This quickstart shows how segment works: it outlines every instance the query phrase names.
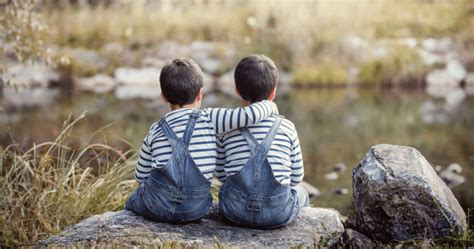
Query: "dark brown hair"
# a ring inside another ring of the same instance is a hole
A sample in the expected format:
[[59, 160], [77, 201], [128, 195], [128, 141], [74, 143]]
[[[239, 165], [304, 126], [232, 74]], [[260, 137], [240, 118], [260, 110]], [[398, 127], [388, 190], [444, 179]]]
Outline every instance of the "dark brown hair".
[[238, 91], [242, 98], [252, 103], [267, 99], [276, 86], [278, 79], [278, 70], [274, 62], [269, 58], [263, 55], [257, 54], [253, 54], [242, 59], [237, 66], [234, 75], [235, 84]]
[[162, 70], [160, 76], [160, 84], [162, 93], [169, 102], [171, 104], [180, 106], [193, 103], [200, 90], [203, 86], [203, 73], [199, 66], [191, 59], [187, 58], [176, 59], [166, 65]]

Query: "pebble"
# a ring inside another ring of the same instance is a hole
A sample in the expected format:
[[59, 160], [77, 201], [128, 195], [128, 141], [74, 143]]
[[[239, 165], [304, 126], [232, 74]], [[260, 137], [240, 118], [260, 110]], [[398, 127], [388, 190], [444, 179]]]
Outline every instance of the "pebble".
[[324, 176], [326, 180], [334, 180], [338, 179], [338, 174], [336, 172], [333, 172], [329, 173]]
[[456, 163], [452, 163], [447, 167], [447, 171], [448, 170], [454, 173], [459, 174], [462, 172], [462, 166], [460, 164]]
[[300, 183], [300, 186], [304, 188], [308, 193], [310, 199], [315, 198], [320, 196], [321, 194], [319, 189], [312, 185], [307, 182], [304, 181]]
[[349, 190], [346, 188], [334, 188], [332, 191], [333, 194], [340, 195], [345, 195], [349, 193]]
[[333, 166], [333, 171], [336, 172], [342, 172], [347, 170], [347, 168], [346, 164], [345, 164], [341, 162], [342, 163], [338, 163]]
[[450, 188], [458, 186], [464, 183], [465, 182], [465, 178], [462, 176], [455, 173], [448, 169], [445, 170], [440, 173], [441, 180], [442, 179]]

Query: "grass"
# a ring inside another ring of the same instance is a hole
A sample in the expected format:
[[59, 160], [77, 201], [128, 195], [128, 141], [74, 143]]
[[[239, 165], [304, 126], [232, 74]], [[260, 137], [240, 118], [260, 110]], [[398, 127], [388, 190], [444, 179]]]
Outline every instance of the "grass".
[[[50, 48], [52, 54], [51, 61], [55, 64], [59, 64], [61, 58], [69, 59], [74, 73], [87, 76], [97, 72], [86, 64], [78, 63], [72, 56], [57, 49], [63, 47], [90, 49], [101, 52], [107, 45], [115, 43], [123, 45], [123, 50], [132, 49], [134, 58], [121, 59], [114, 55], [102, 54], [112, 63], [99, 72], [111, 73], [115, 67], [133, 64], [144, 55], [139, 51], [150, 49], [156, 51], [157, 46], [164, 41], [174, 41], [185, 44], [195, 41], [214, 41], [230, 45], [219, 57], [225, 61], [227, 57], [226, 52], [235, 49], [237, 59], [250, 53], [265, 53], [275, 60], [280, 68], [285, 71], [300, 70], [298, 80], [306, 81], [315, 79], [328, 81], [345, 79], [339, 68], [347, 68], [347, 64], [354, 62], [341, 47], [341, 42], [349, 35], [361, 37], [371, 43], [376, 41], [412, 37], [419, 39], [448, 36], [453, 38], [459, 46], [467, 48], [472, 41], [472, 32], [474, 28], [473, 15], [474, 8], [470, 0], [435, 1], [411, 0], [391, 1], [387, 0], [377, 1], [364, 0], [332, 1], [325, 0], [315, 1], [278, 1], [270, 3], [263, 1], [219, 1], [215, 0], [186, 2], [158, 1], [147, 4], [143, 1], [127, 1], [109, 6], [101, 4], [89, 5], [59, 4], [47, 1], [41, 2], [34, 7], [36, 0], [12, 1], [17, 4], [18, 8], [7, 7], [5, 17], [0, 20], [3, 28], [8, 31], [1, 37], [4, 42], [13, 42], [20, 58], [36, 58]], [[369, 82], [380, 78], [381, 71], [392, 66], [388, 60], [370, 62], [362, 68], [365, 74], [360, 80]], [[333, 60], [330, 69], [337, 69], [334, 74], [325, 75], [317, 70], [329, 55]], [[229, 64], [235, 65], [236, 61]]]
[[374, 85], [392, 85], [399, 86], [403, 84], [410, 84], [410, 86], [418, 86], [422, 84], [424, 75], [426, 71], [426, 69], [418, 53], [414, 49], [404, 46], [396, 46], [388, 50], [385, 55], [379, 58], [374, 58], [365, 63], [361, 64], [359, 69], [358, 80], [361, 83], [366, 83]]
[[333, 63], [322, 63], [313, 67], [297, 69], [294, 71], [293, 82], [294, 83], [306, 85], [328, 85], [328, 86], [347, 83], [349, 79], [348, 74], [346, 69], [337, 64]]
[[125, 198], [136, 185], [133, 179], [134, 161], [130, 159], [132, 153], [119, 151], [104, 144], [84, 142], [84, 145], [76, 146], [78, 138], [71, 136], [72, 127], [85, 116], [81, 115], [75, 119], [65, 123], [62, 131], [55, 141], [35, 145], [29, 150], [21, 152], [13, 145], [3, 148], [0, 152], [0, 190], [2, 198], [0, 205], [1, 220], [0, 245], [11, 246], [33, 242], [60, 231], [66, 226], [73, 224], [91, 215], [103, 212], [122, 208]]

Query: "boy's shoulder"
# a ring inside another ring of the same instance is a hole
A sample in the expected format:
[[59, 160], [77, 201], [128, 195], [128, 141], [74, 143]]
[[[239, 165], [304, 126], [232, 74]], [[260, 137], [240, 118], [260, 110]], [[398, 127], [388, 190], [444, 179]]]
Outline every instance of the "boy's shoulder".
[[286, 116], [280, 115], [273, 115], [267, 119], [271, 120], [273, 122], [275, 121], [277, 117], [281, 119], [280, 129], [291, 131], [291, 132], [295, 130], [295, 126], [293, 122], [285, 117]]

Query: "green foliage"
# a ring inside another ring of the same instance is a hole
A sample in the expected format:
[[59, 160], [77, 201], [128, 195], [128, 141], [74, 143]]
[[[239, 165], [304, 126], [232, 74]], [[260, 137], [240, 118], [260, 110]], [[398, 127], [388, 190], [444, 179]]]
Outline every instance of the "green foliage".
[[295, 69], [294, 74], [293, 81], [294, 83], [311, 84], [324, 84], [331, 85], [336, 84], [347, 83], [348, 79], [348, 74], [346, 70], [340, 65], [333, 63], [322, 63], [312, 67], [303, 68], [299, 68]]
[[364, 83], [380, 85], [385, 84], [397, 85], [409, 83], [410, 84], [418, 84], [422, 82], [426, 69], [421, 59], [415, 50], [405, 46], [397, 46], [390, 49], [384, 57], [371, 59], [367, 62], [360, 65], [358, 79], [359, 83]]

